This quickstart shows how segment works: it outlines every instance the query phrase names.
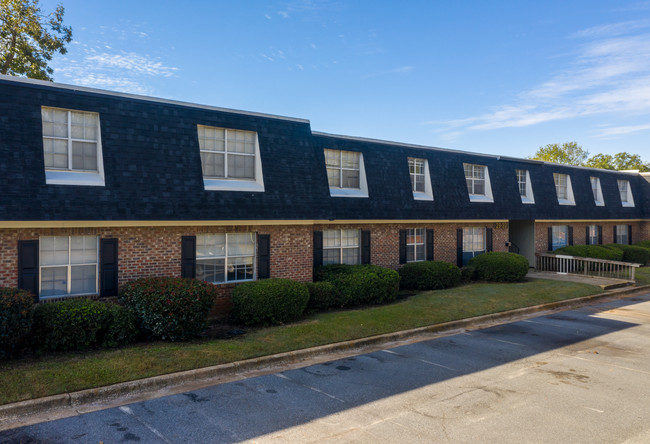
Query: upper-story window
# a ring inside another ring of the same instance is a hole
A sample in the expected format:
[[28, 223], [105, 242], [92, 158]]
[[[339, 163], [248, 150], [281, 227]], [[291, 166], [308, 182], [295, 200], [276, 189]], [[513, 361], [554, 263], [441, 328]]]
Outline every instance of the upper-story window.
[[39, 239], [40, 283], [40, 298], [62, 297], [74, 295], [97, 294], [98, 236], [44, 236]]
[[264, 191], [257, 132], [216, 127], [197, 125], [201, 161], [205, 190]]
[[254, 279], [255, 233], [235, 233], [197, 234], [196, 239], [196, 278], [207, 282], [220, 283], [250, 280]]
[[557, 173], [553, 173], [558, 203], [562, 205], [575, 205], [575, 201], [572, 188], [570, 176], [566, 174]]
[[604, 201], [601, 187], [599, 178], [591, 176], [590, 180], [594, 201], [597, 206], [604, 206]]
[[493, 202], [493, 199], [488, 170], [487, 166], [481, 165], [464, 163], [463, 165], [470, 201], [477, 202]]
[[329, 187], [331, 196], [342, 197], [368, 197], [366, 180], [362, 154], [358, 152], [328, 149], [324, 150]]
[[522, 201], [522, 203], [535, 203], [531, 185], [529, 171], [521, 169], [516, 169], [516, 173], [519, 193]]
[[97, 113], [46, 107], [41, 107], [45, 174], [46, 173], [46, 184], [71, 185], [85, 185], [104, 186], [103, 164], [101, 146], [99, 113]]
[[629, 183], [629, 181], [625, 180], [618, 180], [618, 186], [621, 202], [623, 206], [632, 207], [634, 206], [634, 202], [632, 194]]
[[416, 200], [433, 200], [433, 196], [430, 176], [429, 172], [428, 161], [425, 159], [408, 157], [408, 161], [413, 197]]

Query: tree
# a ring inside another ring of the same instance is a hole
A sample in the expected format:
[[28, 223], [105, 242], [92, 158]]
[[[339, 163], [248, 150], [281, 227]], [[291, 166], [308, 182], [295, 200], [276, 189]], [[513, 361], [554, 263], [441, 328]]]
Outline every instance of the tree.
[[535, 154], [531, 159], [563, 164], [570, 165], [576, 165], [580, 166], [584, 165], [588, 157], [589, 153], [576, 143], [578, 142], [566, 142], [560, 145], [556, 143], [547, 145], [539, 148]]
[[66, 44], [72, 40], [72, 31], [70, 27], [63, 26], [64, 9], [62, 5], [58, 5], [55, 11], [48, 15], [43, 15], [39, 6], [39, 0], [0, 0], [0, 74], [21, 75], [26, 77], [51, 81], [53, 70], [47, 65], [55, 52], [66, 54]]
[[642, 172], [650, 171], [650, 163], [644, 163], [639, 155], [635, 154], [630, 154], [626, 152], [621, 152], [614, 155], [614, 156], [606, 154], [598, 154], [593, 156], [586, 162], [585, 166], [614, 170], [638, 170]]

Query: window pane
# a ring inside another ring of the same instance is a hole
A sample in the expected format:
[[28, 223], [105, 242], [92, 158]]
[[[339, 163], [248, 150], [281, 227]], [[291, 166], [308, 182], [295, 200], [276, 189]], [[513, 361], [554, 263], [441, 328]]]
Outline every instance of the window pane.
[[85, 265], [81, 266], [71, 266], [71, 294], [81, 294], [96, 293], [96, 265]]
[[356, 152], [341, 151], [342, 163], [342, 168], [357, 169], [357, 171], [360, 167], [359, 164], [360, 154]]
[[205, 281], [214, 283], [221, 282], [225, 282], [225, 259], [220, 259], [198, 260], [197, 258], [196, 267], [196, 278]]
[[415, 180], [414, 191], [420, 192], [424, 192], [425, 190], [424, 181], [425, 183], [424, 176], [422, 175], [417, 175], [416, 177], [415, 175]]
[[228, 240], [228, 256], [239, 256], [254, 255], [255, 246], [255, 242], [253, 233], [240, 233], [236, 234], [228, 234], [227, 238]]
[[96, 133], [97, 115], [89, 113], [71, 112], [71, 137], [77, 139], [96, 140]]
[[225, 152], [225, 132], [223, 128], [208, 127], [199, 125], [198, 127], [199, 141], [200, 150], [218, 151]]
[[415, 248], [415, 260], [418, 261], [424, 261], [425, 259], [425, 246], [423, 245], [416, 245]]
[[341, 234], [340, 230], [323, 230], [323, 248], [341, 247]]
[[323, 252], [323, 263], [324, 265], [331, 264], [336, 264], [340, 263], [340, 249], [324, 249]]
[[340, 161], [340, 151], [336, 150], [324, 149], [326, 164], [327, 167], [339, 167], [341, 166]]
[[52, 268], [41, 268], [41, 290], [40, 294], [42, 297], [55, 296], [63, 296], [67, 294], [67, 267], [56, 267]]
[[344, 247], [355, 246], [359, 246], [359, 230], [355, 229], [351, 229], [347, 230], [341, 230], [341, 246]]
[[228, 258], [228, 281], [249, 280], [253, 279], [254, 276], [253, 271], [253, 257], [246, 257]]
[[42, 108], [43, 136], [61, 137], [68, 138], [68, 112], [64, 110], [59, 110], [48, 108]]
[[97, 236], [72, 236], [70, 239], [70, 264], [97, 264]]
[[474, 182], [474, 193], [472, 194], [479, 195], [485, 195], [485, 181], [483, 180], [475, 179]]
[[255, 156], [247, 156], [231, 154], [228, 157], [228, 177], [235, 178], [255, 179]]
[[72, 141], [72, 169], [89, 170], [97, 170], [97, 146], [95, 143], [81, 142]]
[[208, 152], [200, 152], [201, 156], [203, 175], [205, 177], [218, 177], [222, 178], [225, 177], [224, 164], [224, 154]]
[[43, 142], [44, 144], [44, 151], [45, 167], [56, 168], [68, 168], [68, 159], [67, 150], [68, 145], [66, 140], [52, 139], [44, 138]]
[[328, 180], [329, 186], [331, 187], [335, 187], [339, 188], [341, 186], [340, 183], [340, 174], [341, 170], [339, 169], [327, 168]]
[[68, 236], [46, 236], [40, 238], [39, 242], [40, 248], [40, 265], [44, 266], [53, 265], [68, 265]]
[[342, 263], [352, 265], [359, 263], [359, 248], [342, 248]]
[[359, 179], [359, 170], [342, 170], [342, 188], [353, 188], [358, 189], [360, 188]]
[[413, 245], [408, 245], [407, 248], [407, 259], [406, 257], [407, 262], [412, 262], [416, 260], [415, 257], [415, 246]]
[[227, 151], [233, 153], [240, 153], [255, 154], [255, 133], [253, 132], [228, 129], [227, 132]]
[[196, 236], [197, 250], [197, 259], [201, 258], [218, 257], [225, 257], [226, 234], [200, 234]]

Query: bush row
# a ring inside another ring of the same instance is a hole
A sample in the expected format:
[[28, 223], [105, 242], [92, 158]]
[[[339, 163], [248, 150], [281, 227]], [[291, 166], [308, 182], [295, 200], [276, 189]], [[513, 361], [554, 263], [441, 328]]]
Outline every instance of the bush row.
[[474, 257], [470, 260], [468, 265], [474, 268], [477, 279], [481, 280], [499, 282], [515, 282], [523, 280], [529, 270], [529, 264], [527, 259], [523, 256], [518, 254], [506, 252], [487, 252]]
[[438, 261], [427, 261], [423, 262], [418, 262], [408, 263], [399, 270], [399, 274], [401, 278], [401, 286], [403, 289], [424, 291], [429, 290], [441, 289], [453, 287], [459, 284], [461, 279], [461, 270], [454, 264], [448, 262]]
[[576, 245], [563, 247], [554, 251], [555, 254], [564, 254], [573, 256], [611, 260], [628, 262], [633, 263], [639, 263], [644, 265], [648, 263], [650, 259], [650, 249], [643, 247], [643, 245], [606, 244], [604, 245]]

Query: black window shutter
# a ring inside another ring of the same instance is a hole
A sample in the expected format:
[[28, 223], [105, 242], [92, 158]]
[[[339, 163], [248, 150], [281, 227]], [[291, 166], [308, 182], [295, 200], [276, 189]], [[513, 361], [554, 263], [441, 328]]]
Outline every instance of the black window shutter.
[[632, 245], [632, 225], [628, 225], [628, 244], [631, 245]]
[[612, 243], [616, 243], [617, 239], [617, 227], [615, 224], [613, 227], [613, 238]]
[[598, 234], [598, 244], [602, 245], [603, 241], [602, 232], [602, 226], [597, 226]]
[[117, 296], [118, 292], [118, 239], [114, 238], [102, 238], [100, 241], [100, 297]]
[[460, 267], [464, 266], [463, 265], [463, 232], [462, 228], [458, 228], [460, 229], [457, 229], [457, 265]]
[[589, 245], [590, 243], [590, 235], [589, 237], [590, 232], [590, 228], [591, 227], [587, 226], [585, 228], [585, 245]]
[[316, 268], [323, 265], [323, 235], [322, 231], [314, 231], [313, 236], [313, 267]]
[[427, 229], [426, 232], [426, 260], [429, 261], [433, 261], [434, 259], [434, 230], [432, 229]]
[[493, 251], [493, 229], [491, 228], [486, 228], [486, 251], [489, 252]]
[[369, 230], [361, 230], [361, 264], [371, 264], [371, 236]]
[[36, 302], [38, 302], [39, 288], [39, 240], [18, 240], [18, 288], [26, 290], [33, 294]]
[[258, 262], [257, 277], [259, 279], [266, 279], [270, 278], [270, 237], [269, 233], [264, 235], [258, 235], [258, 245], [257, 264]]
[[574, 244], [573, 233], [573, 228], [572, 226], [568, 226], [568, 245], [570, 245], [570, 246]]
[[399, 263], [404, 265], [407, 261], [407, 234], [408, 230], [399, 230]]
[[188, 278], [196, 278], [196, 236], [182, 236], [181, 255], [181, 277]]
[[552, 235], [552, 227], [548, 227], [548, 241], [547, 248], [548, 246], [548, 251], [552, 251], [553, 250]]

